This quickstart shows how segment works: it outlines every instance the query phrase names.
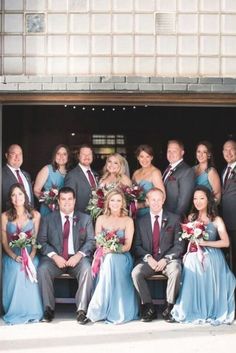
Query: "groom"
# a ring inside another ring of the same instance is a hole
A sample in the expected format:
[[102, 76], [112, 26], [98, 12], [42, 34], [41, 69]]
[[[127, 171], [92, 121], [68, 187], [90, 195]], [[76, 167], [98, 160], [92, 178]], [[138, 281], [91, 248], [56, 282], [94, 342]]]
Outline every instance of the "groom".
[[38, 243], [42, 246], [40, 250], [42, 255], [38, 269], [38, 279], [44, 307], [44, 321], [49, 322], [53, 320], [54, 316], [55, 301], [53, 284], [55, 277], [59, 276], [64, 273], [68, 273], [77, 279], [78, 283], [78, 289], [76, 294], [77, 318], [78, 323], [85, 324], [89, 321], [86, 316], [87, 307], [91, 298], [93, 286], [93, 281], [91, 271], [91, 258], [95, 248], [95, 244], [94, 231], [91, 218], [87, 215], [78, 211], [74, 213], [75, 202], [76, 202], [74, 190], [69, 187], [62, 187], [59, 192], [58, 197], [59, 211], [54, 211], [42, 219], [38, 236]]
[[179, 241], [180, 223], [179, 216], [162, 209], [165, 199], [163, 191], [157, 188], [152, 188], [147, 194], [147, 202], [150, 208], [150, 213], [138, 219], [136, 226], [136, 235], [134, 247], [134, 253], [137, 263], [132, 272], [132, 277], [134, 285], [141, 299], [141, 321], [145, 322], [149, 322], [156, 318], [156, 314], [147, 282], [147, 278], [157, 273], [162, 273], [168, 278], [167, 283], [167, 290], [166, 294], [167, 300], [167, 306], [162, 315], [167, 322], [174, 322], [170, 314], [180, 287], [181, 268], [181, 257], [184, 251], [184, 242]]

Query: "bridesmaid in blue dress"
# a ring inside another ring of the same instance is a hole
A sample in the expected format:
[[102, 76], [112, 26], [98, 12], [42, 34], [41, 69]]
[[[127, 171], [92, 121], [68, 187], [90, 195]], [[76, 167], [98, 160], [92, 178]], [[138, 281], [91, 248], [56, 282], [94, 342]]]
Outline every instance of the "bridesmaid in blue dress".
[[193, 221], [198, 220], [204, 223], [208, 234], [208, 240], [200, 240], [199, 243], [203, 256], [201, 262], [198, 251], [188, 252], [184, 259], [182, 277], [182, 285], [179, 296], [171, 313], [175, 321], [186, 323], [209, 323], [213, 325], [226, 324], [231, 324], [234, 320], [235, 310], [234, 289], [235, 291], [236, 280], [233, 274], [228, 267], [221, 249], [229, 246], [229, 238], [222, 218], [216, 215], [215, 203], [212, 194], [208, 188], [204, 186], [198, 186], [194, 192], [192, 212], [189, 217], [189, 221]]
[[[65, 145], [61, 144], [55, 147], [52, 157], [52, 162], [41, 169], [37, 175], [36, 180], [34, 186], [34, 195], [40, 199], [41, 191], [48, 191], [53, 188], [60, 189], [64, 186], [64, 179], [69, 167], [69, 153], [70, 155], [69, 148]], [[45, 216], [51, 212], [50, 208], [42, 202], [40, 209], [41, 216]]]
[[195, 172], [196, 177], [195, 182], [196, 186], [199, 185], [203, 185], [207, 187], [213, 193], [216, 203], [219, 204], [221, 199], [221, 187], [220, 178], [214, 164], [213, 152], [211, 143], [207, 141], [202, 141], [197, 144], [196, 149], [196, 153], [197, 165], [193, 167]]
[[[152, 147], [148, 145], [140, 145], [136, 151], [136, 157], [141, 167], [135, 171], [132, 177], [132, 181], [137, 184], [141, 186], [146, 194], [148, 191], [154, 187], [161, 189], [165, 196], [165, 188], [162, 179], [162, 175], [159, 169], [152, 165], [152, 162], [154, 155]], [[141, 217], [149, 212], [149, 208], [147, 207], [145, 202], [139, 202], [138, 205], [137, 217]]]
[[[9, 192], [11, 208], [2, 214], [2, 242], [4, 251], [3, 256], [3, 306], [4, 314], [3, 318], [6, 323], [11, 324], [16, 324], [34, 322], [40, 321], [43, 315], [43, 309], [38, 285], [34, 280], [32, 283], [22, 266], [22, 255], [21, 250], [18, 246], [13, 248], [9, 246], [9, 242], [16, 239], [19, 234], [23, 231], [28, 237], [37, 235], [40, 219], [40, 214], [29, 206], [28, 197], [22, 185], [18, 183], [12, 185]], [[26, 247], [35, 268], [38, 266], [38, 258], [36, 255], [36, 248], [30, 245]]]
[[88, 308], [87, 317], [93, 322], [104, 320], [111, 323], [118, 324], [124, 323], [138, 318], [138, 306], [136, 294], [131, 277], [131, 273], [133, 266], [133, 261], [129, 252], [132, 242], [134, 230], [133, 220], [127, 216], [125, 199], [123, 193], [119, 190], [114, 189], [107, 194], [104, 209], [104, 215], [98, 217], [96, 224], [96, 234], [99, 234], [103, 229], [115, 231], [122, 245], [122, 249], [120, 253], [113, 252], [109, 249], [103, 247], [103, 255], [100, 270], [98, 274], [96, 287]]

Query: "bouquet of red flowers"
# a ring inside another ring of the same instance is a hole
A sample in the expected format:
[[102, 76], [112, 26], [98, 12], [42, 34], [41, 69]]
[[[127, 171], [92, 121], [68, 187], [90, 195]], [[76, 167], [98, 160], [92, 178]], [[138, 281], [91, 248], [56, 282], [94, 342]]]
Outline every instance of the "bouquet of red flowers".
[[185, 255], [184, 260], [185, 260], [186, 255], [190, 252], [197, 252], [198, 257], [203, 267], [204, 254], [199, 243], [201, 239], [206, 240], [208, 240], [209, 236], [207, 232], [206, 231], [205, 225], [201, 222], [196, 220], [196, 221], [189, 222], [185, 224], [181, 224], [182, 232], [179, 240], [186, 239], [189, 241], [187, 252]]
[[54, 211], [58, 209], [58, 193], [59, 191], [57, 187], [53, 185], [51, 189], [47, 191], [42, 191], [39, 200], [39, 202], [43, 202], [51, 211]]
[[133, 186], [124, 186], [123, 185], [122, 190], [125, 196], [128, 209], [129, 209], [130, 216], [135, 217], [137, 210], [137, 202], [144, 202], [146, 197], [146, 195], [143, 188], [140, 186], [136, 184], [131, 185]]
[[41, 248], [41, 245], [37, 244], [36, 239], [32, 231], [29, 231], [23, 232], [19, 230], [12, 236], [11, 242], [10, 240], [9, 245], [12, 248], [17, 247], [21, 249], [22, 264], [22, 269], [28, 277], [31, 282], [33, 283], [33, 282], [37, 283], [37, 273], [34, 265], [30, 257], [28, 252], [27, 247], [28, 246], [32, 245], [32, 247], [37, 248]]
[[106, 194], [113, 188], [113, 186], [108, 188], [106, 187], [98, 187], [97, 189], [93, 190], [92, 191], [92, 196], [90, 199], [87, 207], [86, 210], [90, 212], [90, 214], [94, 221], [103, 211], [104, 203], [104, 202]]

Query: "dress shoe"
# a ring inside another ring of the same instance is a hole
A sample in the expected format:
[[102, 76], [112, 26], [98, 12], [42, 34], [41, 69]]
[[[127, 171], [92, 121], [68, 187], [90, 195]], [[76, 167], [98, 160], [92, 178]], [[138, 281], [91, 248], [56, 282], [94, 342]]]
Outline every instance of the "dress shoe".
[[152, 320], [157, 318], [156, 310], [155, 309], [153, 305], [151, 304], [145, 304], [142, 309], [142, 314], [141, 321], [144, 322], [151, 322]]
[[166, 322], [172, 323], [175, 322], [175, 321], [171, 314], [171, 310], [173, 309], [174, 304], [167, 303], [167, 306], [165, 310], [163, 311], [162, 316]]
[[51, 308], [47, 306], [44, 312], [44, 315], [42, 321], [45, 322], [51, 322], [53, 320], [54, 316], [54, 312]]
[[84, 325], [88, 323], [89, 321], [90, 323], [89, 317], [88, 319], [84, 310], [79, 310], [77, 313], [77, 315], [76, 319], [79, 324]]

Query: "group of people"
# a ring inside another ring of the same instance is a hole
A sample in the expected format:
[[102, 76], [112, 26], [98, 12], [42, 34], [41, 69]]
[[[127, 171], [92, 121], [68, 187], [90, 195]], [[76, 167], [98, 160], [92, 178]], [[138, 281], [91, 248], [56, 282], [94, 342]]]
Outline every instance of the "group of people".
[[[48, 322], [53, 321], [55, 309], [54, 279], [64, 273], [68, 273], [77, 279], [78, 287], [76, 294], [76, 320], [81, 324], [103, 320], [114, 323], [122, 323], [140, 318], [144, 322], [151, 322], [157, 315], [152, 299], [147, 279], [157, 273], [161, 273], [167, 277], [166, 306], [161, 316], [168, 322], [208, 322], [212, 324], [233, 323], [235, 311], [234, 292], [235, 288], [236, 236], [236, 141], [230, 140], [226, 141], [223, 148], [223, 154], [227, 167], [220, 177], [214, 165], [211, 143], [204, 141], [200, 142], [196, 149], [197, 164], [191, 168], [184, 160], [184, 144], [178, 140], [169, 140], [167, 147], [167, 158], [169, 165], [163, 173], [151, 163], [154, 156], [151, 146], [141, 145], [137, 148], [136, 155], [140, 166], [130, 180], [124, 158], [118, 153], [108, 155], [101, 178], [91, 167], [94, 153], [89, 145], [82, 145], [78, 152], [78, 165], [69, 171], [69, 148], [64, 145], [57, 146], [53, 154], [52, 162], [41, 169], [36, 178], [33, 190], [29, 174], [22, 170], [23, 154], [20, 145], [11, 145], [6, 152], [7, 163], [2, 169], [2, 211], [3, 277], [3, 298], [4, 320], [10, 324], [44, 320]], [[208, 240], [200, 240], [197, 248], [186, 252], [186, 244], [181, 238], [181, 223], [198, 221], [202, 223], [208, 235]], [[146, 195], [146, 199], [138, 202], [135, 221], [128, 215], [126, 201], [122, 188], [134, 184], [141, 185]], [[106, 195], [103, 212], [96, 220], [95, 227], [87, 209], [92, 190], [102, 186], [110, 190]], [[34, 209], [34, 195], [39, 198], [43, 190], [49, 191], [53, 187], [58, 187], [58, 210], [52, 211], [47, 205], [42, 204], [39, 212]], [[100, 234], [110, 232], [119, 239], [119, 250], [103, 247], [95, 241]], [[29, 254], [28, 261], [19, 247], [11, 245], [23, 234], [26, 239], [36, 238], [39, 249], [39, 257], [36, 252], [35, 239], [25, 246]], [[37, 271], [37, 280], [30, 280], [27, 270], [31, 262]], [[230, 247], [230, 262], [234, 275], [230, 270], [221, 249]], [[94, 278], [93, 265], [97, 264], [97, 272]], [[220, 206], [222, 211], [222, 218], [217, 214]]]

